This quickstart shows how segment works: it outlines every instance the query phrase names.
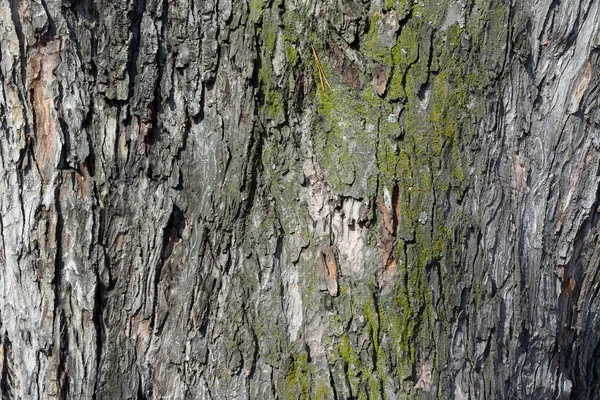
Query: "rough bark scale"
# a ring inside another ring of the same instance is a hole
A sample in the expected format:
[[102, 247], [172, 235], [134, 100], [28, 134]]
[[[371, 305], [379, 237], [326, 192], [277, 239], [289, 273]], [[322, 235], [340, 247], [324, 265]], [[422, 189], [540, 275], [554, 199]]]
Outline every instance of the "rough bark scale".
[[598, 191], [600, 116], [597, 103], [600, 63], [600, 3], [596, 1], [443, 0], [438, 2], [402, 0], [103, 1], [0, 0], [0, 261], [0, 389], [4, 399], [319, 398], [592, 399], [600, 390]]

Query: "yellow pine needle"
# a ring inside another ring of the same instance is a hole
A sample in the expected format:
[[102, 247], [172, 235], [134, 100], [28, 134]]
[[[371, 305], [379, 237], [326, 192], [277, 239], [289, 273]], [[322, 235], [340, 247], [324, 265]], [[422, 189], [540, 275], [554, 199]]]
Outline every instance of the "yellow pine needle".
[[310, 47], [312, 48], [313, 56], [314, 56], [316, 65], [319, 73], [319, 77], [321, 85], [323, 91], [325, 90], [324, 85], [322, 74], [318, 57], [314, 48], [315, 47]]
[[319, 74], [320, 81], [321, 85], [323, 91], [325, 91], [325, 83], [331, 90], [331, 86], [326, 77], [321, 63], [319, 58], [314, 48], [314, 47], [311, 46]]

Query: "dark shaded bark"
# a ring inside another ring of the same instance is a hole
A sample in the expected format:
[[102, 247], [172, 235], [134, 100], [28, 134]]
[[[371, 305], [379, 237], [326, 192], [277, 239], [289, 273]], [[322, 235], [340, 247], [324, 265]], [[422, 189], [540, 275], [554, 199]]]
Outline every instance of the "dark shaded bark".
[[434, 2], [334, 0], [170, 1], [0, 1], [0, 390], [4, 399], [320, 398], [593, 399], [600, 390], [598, 188], [600, 114], [598, 108], [600, 3], [594, 2], [467, 0]]

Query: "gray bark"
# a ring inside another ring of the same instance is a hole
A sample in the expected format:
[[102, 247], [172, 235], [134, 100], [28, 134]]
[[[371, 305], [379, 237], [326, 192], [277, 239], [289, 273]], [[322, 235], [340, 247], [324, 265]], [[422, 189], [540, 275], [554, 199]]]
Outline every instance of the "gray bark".
[[594, 399], [600, 391], [599, 205], [600, 115], [597, 102], [600, 71], [600, 1], [443, 0], [438, 2], [333, 0], [181, 0], [63, 0], [0, 0], [0, 390], [2, 399], [239, 399], [287, 398]]

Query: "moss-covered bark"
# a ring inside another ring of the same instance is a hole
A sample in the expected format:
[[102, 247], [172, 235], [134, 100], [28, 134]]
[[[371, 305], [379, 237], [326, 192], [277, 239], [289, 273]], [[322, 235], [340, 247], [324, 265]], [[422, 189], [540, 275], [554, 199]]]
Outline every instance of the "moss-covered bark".
[[496, 0], [384, 1], [335, 0], [163, 1], [85, 2], [0, 2], [0, 131], [0, 242], [0, 388], [3, 398], [305, 398], [341, 399], [452, 398], [593, 398], [596, 388], [598, 223], [598, 34], [600, 6], [594, 1], [514, 3]]

